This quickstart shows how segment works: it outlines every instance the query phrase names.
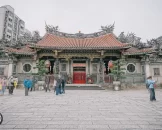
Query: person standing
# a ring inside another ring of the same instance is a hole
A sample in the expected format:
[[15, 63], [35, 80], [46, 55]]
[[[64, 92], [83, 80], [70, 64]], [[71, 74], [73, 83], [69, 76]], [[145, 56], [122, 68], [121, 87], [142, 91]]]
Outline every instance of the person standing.
[[61, 85], [62, 81], [61, 77], [62, 76], [58, 75], [58, 79], [57, 83], [59, 80], [59, 94], [62, 94], [62, 83]]
[[35, 91], [35, 85], [37, 82], [36, 78], [35, 77], [34, 75], [32, 78], [33, 86], [31, 88], [31, 92], [32, 90]]
[[7, 85], [7, 82], [5, 77], [3, 77], [2, 84], [2, 94], [4, 95], [5, 90]]
[[56, 86], [57, 82], [55, 78], [54, 77], [54, 81], [53, 85], [54, 89], [54, 94], [56, 90]]
[[32, 86], [32, 82], [30, 76], [27, 76], [26, 79], [25, 78], [23, 82], [25, 89], [25, 96], [28, 96], [28, 92], [29, 90]]
[[18, 83], [18, 78], [16, 76], [14, 79], [14, 87], [16, 90]]
[[65, 93], [65, 79], [63, 75], [62, 78], [61, 83], [62, 89], [62, 93]]
[[61, 94], [61, 78], [59, 76], [56, 83], [56, 95]]
[[9, 95], [12, 95], [13, 94], [14, 84], [14, 80], [13, 76], [10, 76], [8, 80], [9, 93]]
[[2, 93], [2, 79], [0, 77], [0, 95], [4, 95]]
[[45, 89], [46, 93], [48, 89], [50, 91], [49, 87], [50, 81], [50, 77], [48, 73], [45, 78]]
[[152, 80], [152, 76], [149, 76], [147, 79], [146, 83], [150, 92], [150, 101], [156, 101], [155, 92], [154, 86], [156, 81]]

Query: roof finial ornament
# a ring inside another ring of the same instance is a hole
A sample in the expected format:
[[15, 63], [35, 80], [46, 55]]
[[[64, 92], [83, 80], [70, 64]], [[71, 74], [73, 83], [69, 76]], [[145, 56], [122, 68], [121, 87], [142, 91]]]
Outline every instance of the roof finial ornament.
[[101, 26], [101, 30], [107, 33], [113, 33], [115, 22], [111, 25], [103, 26]]

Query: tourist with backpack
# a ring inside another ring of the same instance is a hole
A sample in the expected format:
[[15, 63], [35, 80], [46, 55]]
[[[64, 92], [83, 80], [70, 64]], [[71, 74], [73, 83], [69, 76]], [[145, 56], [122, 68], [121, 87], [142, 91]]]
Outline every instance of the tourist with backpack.
[[157, 81], [152, 80], [152, 76], [149, 76], [146, 81], [146, 88], [149, 89], [150, 95], [150, 101], [156, 101], [155, 92], [155, 88], [154, 90], [155, 82]]

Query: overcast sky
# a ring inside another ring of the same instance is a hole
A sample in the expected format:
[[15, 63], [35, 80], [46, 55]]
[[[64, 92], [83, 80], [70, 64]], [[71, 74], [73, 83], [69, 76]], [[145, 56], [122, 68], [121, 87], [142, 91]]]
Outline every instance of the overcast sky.
[[138, 36], [142, 38], [142, 41], [146, 41], [146, 39], [156, 38], [162, 35], [162, 0], [0, 0], [0, 6], [7, 5], [11, 5], [15, 9], [15, 13], [22, 19], [25, 21], [25, 25], [27, 29], [31, 31], [38, 30], [42, 37], [45, 33], [45, 20], [48, 25], [59, 26], [59, 30], [62, 32], [71, 33], [77, 33], [80, 31], [83, 33], [91, 33], [95, 32], [100, 31], [100, 26], [103, 25], [103, 26], [111, 24], [115, 21], [115, 28], [114, 33], [118, 36], [123, 30], [125, 33], [130, 32], [134, 32]]

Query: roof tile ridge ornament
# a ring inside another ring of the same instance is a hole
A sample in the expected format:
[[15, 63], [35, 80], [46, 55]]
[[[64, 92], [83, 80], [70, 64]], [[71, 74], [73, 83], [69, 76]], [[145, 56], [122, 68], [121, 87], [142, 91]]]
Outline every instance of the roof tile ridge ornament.
[[58, 28], [60, 27], [57, 26], [55, 27], [51, 25], [47, 25], [45, 22], [45, 28], [47, 33], [56, 35], [57, 36], [69, 38], [93, 38], [101, 36], [108, 34], [109, 34], [113, 33], [114, 27], [115, 21], [113, 25], [105, 26], [101, 26], [101, 31], [88, 34], [81, 33], [79, 30], [79, 33], [72, 34], [68, 33], [60, 32]]
[[113, 33], [115, 25], [115, 21], [112, 25], [102, 26], [101, 25], [101, 30], [106, 32], [107, 33]]

